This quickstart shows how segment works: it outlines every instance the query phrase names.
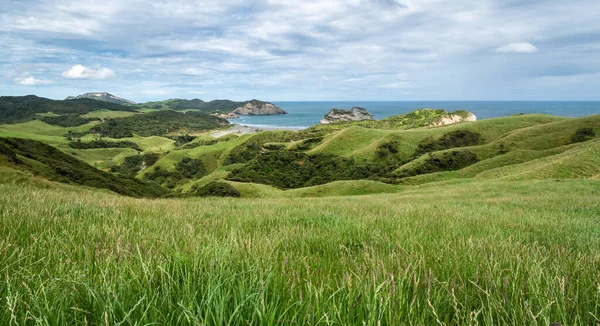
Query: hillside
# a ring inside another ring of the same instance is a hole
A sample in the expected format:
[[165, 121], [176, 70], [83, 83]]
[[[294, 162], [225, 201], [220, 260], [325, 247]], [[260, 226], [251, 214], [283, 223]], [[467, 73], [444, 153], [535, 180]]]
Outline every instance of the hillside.
[[[228, 125], [227, 121], [195, 111], [179, 112], [171, 110], [161, 110], [146, 113], [125, 112], [124, 116], [115, 118], [99, 116], [116, 111], [95, 111], [82, 116], [93, 120], [76, 127], [51, 126], [41, 121], [0, 125], [0, 136], [27, 138], [42, 141], [57, 147], [62, 151], [106, 172], [122, 173], [190, 195], [213, 181], [227, 182], [240, 190], [242, 196], [255, 197], [269, 194], [268, 188], [247, 185], [260, 184], [286, 190], [317, 186], [339, 181], [367, 180], [385, 185], [396, 184], [414, 185], [465, 178], [506, 179], [593, 178], [600, 174], [595, 158], [597, 140], [600, 134], [600, 116], [568, 118], [545, 115], [521, 115], [461, 123], [445, 126], [419, 127], [447, 115], [446, 111], [422, 110], [377, 121], [344, 122], [310, 128], [303, 131], [266, 131], [239, 137], [232, 135], [216, 139], [210, 136], [210, 130]], [[381, 129], [371, 125], [362, 126], [355, 123], [383, 124]], [[590, 157], [585, 163], [577, 162], [576, 157]], [[332, 188], [323, 188], [329, 193], [336, 193]]]
[[15, 97], [6, 96], [0, 97], [0, 124], [28, 122], [37, 118], [52, 118], [60, 115], [63, 118], [51, 120], [57, 123], [65, 118], [69, 118], [77, 120], [80, 116], [91, 112], [100, 111], [104, 111], [135, 112], [133, 108], [117, 104], [89, 99], [81, 99], [60, 101], [56, 100], [52, 100], [30, 95], [29, 96]]
[[123, 195], [137, 197], [148, 197], [153, 198], [168, 195], [168, 191], [159, 187], [138, 180], [120, 176], [116, 176], [96, 169], [83, 162], [63, 153], [51, 146], [32, 140], [13, 138], [0, 138], [0, 165], [12, 167], [54, 181], [110, 190]]
[[96, 134], [102, 137], [117, 138], [133, 137], [134, 134], [146, 137], [166, 135], [170, 133], [185, 132], [199, 132], [214, 129], [225, 126], [229, 124], [227, 120], [201, 113], [192, 111], [183, 113], [170, 110], [160, 111], [147, 113], [134, 116], [115, 119], [109, 119], [97, 125], [90, 129], [91, 134]]

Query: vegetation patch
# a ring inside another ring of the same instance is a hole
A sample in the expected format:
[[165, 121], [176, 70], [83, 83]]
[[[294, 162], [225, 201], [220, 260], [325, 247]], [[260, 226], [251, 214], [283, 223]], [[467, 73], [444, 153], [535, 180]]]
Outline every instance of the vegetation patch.
[[213, 181], [209, 183], [198, 189], [195, 184], [192, 188], [193, 193], [197, 196], [204, 197], [241, 197], [241, 193], [235, 188], [231, 185], [224, 182]]
[[570, 143], [575, 143], [584, 142], [593, 139], [596, 135], [596, 131], [592, 128], [581, 128], [580, 130], [579, 128], [571, 138]]
[[111, 167], [110, 171], [114, 173], [119, 173], [127, 176], [134, 177], [146, 168], [151, 166], [157, 162], [160, 157], [160, 155], [156, 153], [147, 153], [149, 154], [144, 154], [129, 156], [125, 158], [123, 164], [116, 166]]
[[152, 112], [124, 118], [109, 119], [91, 128], [90, 132], [100, 137], [121, 138], [131, 137], [135, 134], [146, 137], [153, 136], [161, 136], [166, 135], [184, 130], [189, 131], [202, 131], [215, 129], [230, 123], [227, 120], [201, 113], [192, 111], [183, 113], [170, 110], [162, 111]]
[[274, 186], [283, 189], [291, 189], [318, 185], [340, 180], [356, 180], [373, 178], [386, 172], [383, 166], [372, 163], [358, 163], [352, 159], [326, 154], [317, 154], [309, 155], [302, 152], [283, 150], [279, 151], [269, 151], [261, 154], [242, 168], [233, 171], [228, 179], [234, 181], [260, 183]]
[[98, 140], [87, 142], [76, 141], [69, 143], [69, 147], [77, 149], [86, 149], [107, 148], [131, 148], [136, 150], [141, 151], [140, 147], [136, 143], [129, 141], [114, 141]]
[[483, 138], [479, 133], [468, 130], [456, 130], [443, 135], [438, 139], [429, 138], [424, 140], [419, 144], [414, 156], [417, 157], [426, 153], [455, 148], [479, 145], [483, 143]]
[[430, 156], [421, 162], [417, 162], [408, 169], [404, 169], [399, 172], [395, 173], [395, 175], [402, 178], [431, 173], [445, 171], [452, 171], [461, 169], [474, 164], [479, 161], [476, 155], [470, 151], [466, 150], [462, 150], [458, 151], [451, 151], [439, 153], [435, 155]]
[[69, 115], [55, 116], [46, 116], [41, 118], [41, 120], [49, 124], [53, 125], [57, 125], [63, 127], [74, 127], [82, 125], [89, 123], [93, 121], [102, 121], [98, 118], [83, 118], [78, 115], [80, 114], [67, 114]]
[[177, 163], [176, 170], [181, 173], [182, 177], [190, 179], [197, 178], [201, 178], [207, 174], [207, 170], [203, 163], [200, 159], [193, 159], [186, 157]]
[[174, 136], [168, 137], [166, 137], [175, 141], [175, 146], [178, 147], [186, 144], [196, 139], [198, 137], [187, 135], [177, 135], [179, 136]]

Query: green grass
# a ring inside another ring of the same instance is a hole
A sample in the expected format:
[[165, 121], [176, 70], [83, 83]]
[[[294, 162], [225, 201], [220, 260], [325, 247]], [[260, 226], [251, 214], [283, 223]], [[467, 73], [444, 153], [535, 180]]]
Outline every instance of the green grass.
[[596, 227], [600, 216], [600, 182], [570, 179], [566, 181], [466, 182], [436, 187], [407, 188], [399, 194], [303, 199], [226, 199], [154, 200], [126, 198], [85, 188], [49, 184], [0, 168], [0, 270], [2, 274], [0, 324], [190, 324], [237, 325], [241, 324], [434, 325], [548, 325], [555, 320], [567, 325], [594, 325], [600, 315], [600, 291], [598, 287], [598, 268], [600, 264], [600, 228]]
[[82, 150], [70, 149], [67, 152], [79, 159], [99, 169], [105, 170], [115, 165], [121, 164], [126, 156], [137, 155], [139, 151], [129, 148], [100, 148], [96, 149], [86, 149]]

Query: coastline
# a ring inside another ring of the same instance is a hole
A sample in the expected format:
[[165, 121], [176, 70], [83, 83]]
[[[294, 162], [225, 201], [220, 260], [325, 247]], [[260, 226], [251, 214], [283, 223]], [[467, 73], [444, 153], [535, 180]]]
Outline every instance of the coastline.
[[241, 124], [234, 123], [232, 127], [226, 130], [222, 130], [211, 133], [210, 135], [217, 138], [230, 134], [237, 134], [241, 135], [254, 133], [262, 131], [285, 130], [293, 130], [297, 131], [307, 129], [308, 127], [281, 126], [265, 125]]

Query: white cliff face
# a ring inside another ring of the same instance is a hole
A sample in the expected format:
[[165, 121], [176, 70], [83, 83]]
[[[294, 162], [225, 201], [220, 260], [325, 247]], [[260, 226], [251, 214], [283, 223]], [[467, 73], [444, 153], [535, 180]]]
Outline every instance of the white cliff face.
[[324, 119], [319, 122], [322, 124], [329, 124], [337, 122], [346, 121], [355, 121], [370, 120], [374, 120], [374, 117], [364, 108], [355, 107], [350, 110], [344, 110], [332, 109], [325, 115]]
[[274, 104], [265, 102], [261, 103], [253, 101], [250, 101], [242, 107], [235, 109], [232, 113], [239, 115], [269, 115], [284, 114], [288, 113], [282, 109]]
[[450, 114], [446, 115], [439, 120], [441, 121], [435, 122], [431, 125], [435, 126], [441, 126], [453, 124], [463, 122], [472, 121], [476, 121], [477, 119], [475, 115], [471, 113], [470, 113], [466, 116], [454, 115]]

